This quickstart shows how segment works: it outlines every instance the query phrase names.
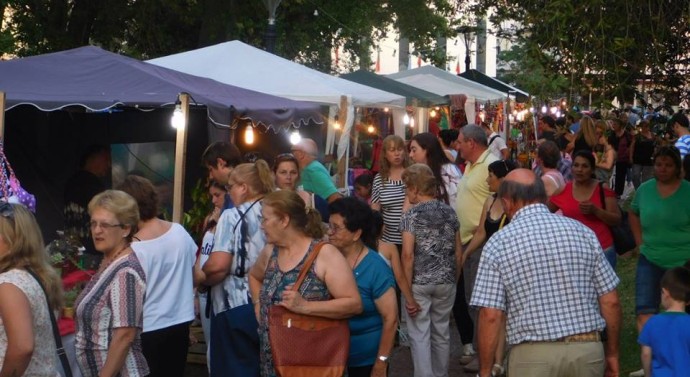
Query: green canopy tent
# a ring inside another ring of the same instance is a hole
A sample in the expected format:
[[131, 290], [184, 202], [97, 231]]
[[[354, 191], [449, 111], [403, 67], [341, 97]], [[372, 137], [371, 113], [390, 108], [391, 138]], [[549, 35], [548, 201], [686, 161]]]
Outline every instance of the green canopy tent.
[[388, 92], [404, 96], [406, 99], [406, 104], [415, 106], [426, 107], [445, 105], [449, 104], [449, 99], [445, 97], [411, 86], [397, 81], [365, 70], [359, 70], [351, 73], [340, 75], [341, 78], [378, 89]]
[[503, 82], [495, 78], [489, 76], [475, 69], [471, 69], [460, 74], [459, 76], [505, 93], [507, 94], [514, 95], [517, 102], [524, 103], [529, 101], [529, 95], [528, 93], [513, 86]]

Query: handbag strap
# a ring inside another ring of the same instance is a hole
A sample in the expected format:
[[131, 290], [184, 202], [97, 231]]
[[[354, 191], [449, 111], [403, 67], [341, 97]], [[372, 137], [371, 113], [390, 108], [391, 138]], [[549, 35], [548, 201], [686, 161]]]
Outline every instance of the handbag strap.
[[41, 281], [35, 273], [30, 269], [26, 267], [26, 271], [35, 279], [42, 290], [46, 298], [46, 302], [50, 319], [57, 351], [59, 357], [66, 377], [72, 377], [72, 373], [61, 339], [55, 316], [51, 308], [47, 293]]
[[305, 279], [308, 272], [313, 264], [321, 249], [326, 243], [324, 242], [320, 242], [314, 246], [313, 250], [303, 265], [299, 273], [296, 281], [293, 287], [293, 291], [298, 291], [301, 285]]

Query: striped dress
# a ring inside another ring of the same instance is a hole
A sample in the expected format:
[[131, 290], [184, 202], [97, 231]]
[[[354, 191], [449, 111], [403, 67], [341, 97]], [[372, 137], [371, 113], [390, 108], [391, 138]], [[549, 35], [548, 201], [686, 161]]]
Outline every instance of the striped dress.
[[145, 275], [135, 252], [114, 261], [103, 271], [93, 276], [76, 301], [76, 332], [75, 339], [76, 357], [83, 377], [98, 376], [106, 360], [114, 328], [133, 327], [138, 328], [137, 335], [128, 352], [123, 366], [120, 372], [120, 377], [135, 377], [148, 375], [149, 370], [142, 352], [140, 335], [143, 324], [143, 305], [146, 288]]
[[380, 174], [377, 174], [373, 180], [371, 203], [379, 203], [381, 207], [381, 212], [383, 219], [384, 227], [382, 238], [384, 242], [392, 243], [398, 245], [402, 245], [402, 239], [401, 232], [398, 230], [405, 198], [405, 186], [402, 180], [389, 180], [383, 181]]

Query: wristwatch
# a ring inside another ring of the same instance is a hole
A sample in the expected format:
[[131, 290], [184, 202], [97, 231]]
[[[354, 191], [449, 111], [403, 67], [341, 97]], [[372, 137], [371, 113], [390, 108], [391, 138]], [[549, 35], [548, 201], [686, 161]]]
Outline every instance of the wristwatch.
[[386, 363], [388, 362], [389, 357], [387, 356], [379, 355], [378, 358], [378, 360], [383, 362]]

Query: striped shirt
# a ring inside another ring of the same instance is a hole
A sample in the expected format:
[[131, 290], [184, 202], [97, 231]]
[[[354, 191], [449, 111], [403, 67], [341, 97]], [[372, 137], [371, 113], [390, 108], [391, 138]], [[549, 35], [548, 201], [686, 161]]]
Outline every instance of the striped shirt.
[[551, 214], [545, 204], [532, 204], [518, 210], [509, 224], [490, 238], [483, 249], [475, 284], [470, 302], [471, 306], [495, 308], [506, 312], [508, 344], [513, 345], [528, 341], [546, 341], [596, 330], [601, 331], [605, 325], [598, 302], [599, 297], [614, 290], [620, 281], [605, 258], [598, 240], [593, 232], [578, 221], [555, 214]]
[[135, 377], [148, 375], [149, 370], [142, 352], [140, 333], [143, 327], [143, 305], [146, 288], [145, 274], [135, 253], [131, 253], [114, 261], [102, 272], [94, 276], [76, 300], [76, 333], [75, 338], [76, 358], [83, 377], [98, 376], [105, 363], [114, 329], [128, 327], [137, 328], [137, 334], [128, 351], [120, 373], [121, 377]]
[[676, 141], [675, 146], [680, 152], [681, 158], [682, 160], [690, 151], [690, 135], [685, 135], [683, 136], [682, 136]]
[[381, 213], [383, 218], [384, 226], [382, 237], [383, 242], [392, 243], [398, 245], [402, 244], [402, 238], [401, 233], [398, 229], [402, 214], [402, 210], [405, 198], [405, 186], [402, 180], [389, 180], [383, 181], [379, 172], [375, 177], [373, 181], [371, 203], [379, 203], [381, 207]]

